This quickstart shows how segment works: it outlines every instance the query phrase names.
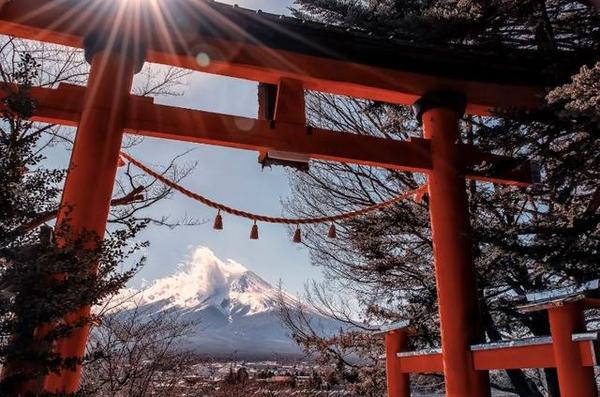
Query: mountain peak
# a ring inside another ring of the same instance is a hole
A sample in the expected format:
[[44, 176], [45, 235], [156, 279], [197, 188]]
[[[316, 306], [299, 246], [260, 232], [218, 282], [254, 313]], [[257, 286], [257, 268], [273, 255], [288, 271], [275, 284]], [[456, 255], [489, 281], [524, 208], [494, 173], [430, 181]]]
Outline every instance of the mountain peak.
[[[229, 357], [234, 354], [240, 357], [261, 357], [271, 359], [276, 356], [285, 355], [302, 355], [301, 350], [289, 336], [289, 332], [281, 322], [278, 312], [278, 303], [281, 293], [262, 278], [242, 265], [232, 260], [221, 260], [207, 247], [197, 247], [192, 252], [187, 262], [180, 265], [173, 274], [154, 281], [145, 289], [123, 291], [122, 297], [124, 302], [117, 310], [126, 314], [129, 310], [141, 311], [149, 316], [171, 313], [181, 315], [181, 320], [196, 324], [194, 333], [186, 337], [185, 344], [188, 348], [211, 357]], [[339, 329], [339, 323], [322, 317], [316, 312], [308, 311], [315, 329], [322, 329], [328, 334], [332, 334]], [[291, 295], [283, 294], [285, 301], [293, 306], [299, 303]]]
[[190, 259], [187, 263], [180, 265], [179, 272], [187, 274], [189, 276], [202, 278], [201, 279], [209, 284], [215, 280], [211, 279], [211, 275], [221, 274], [225, 277], [236, 277], [250, 271], [245, 266], [231, 259], [224, 261], [218, 258], [212, 250], [207, 247], [200, 246], [194, 249]]
[[189, 309], [198, 310], [210, 307], [218, 309], [229, 317], [233, 315], [247, 315], [276, 309], [277, 303], [278, 291], [266, 281], [259, 276], [242, 265], [230, 259], [225, 261], [218, 258], [213, 251], [206, 247], [197, 247], [193, 252], [188, 262], [179, 266], [178, 270], [173, 274], [154, 281], [143, 291], [136, 291], [141, 305], [160, 303], [163, 309]]

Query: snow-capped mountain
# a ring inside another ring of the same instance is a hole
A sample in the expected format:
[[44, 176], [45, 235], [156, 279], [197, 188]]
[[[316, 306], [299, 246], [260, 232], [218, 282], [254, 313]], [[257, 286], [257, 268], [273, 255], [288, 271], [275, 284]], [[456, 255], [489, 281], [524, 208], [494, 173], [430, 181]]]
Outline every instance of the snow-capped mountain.
[[[128, 290], [127, 294], [134, 296], [135, 305], [149, 315], [161, 315], [176, 314], [184, 321], [196, 323], [194, 334], [186, 340], [190, 348], [202, 354], [223, 357], [253, 357], [270, 358], [280, 355], [297, 355], [302, 352], [289, 336], [289, 332], [282, 324], [278, 315], [281, 292], [259, 276], [242, 265], [232, 260], [221, 261], [209, 248], [199, 247], [193, 253], [188, 263], [181, 266], [174, 274], [154, 281], [146, 288], [140, 291]], [[319, 316], [315, 313], [311, 313], [311, 320], [317, 328], [329, 334], [339, 329], [339, 324]], [[293, 296], [283, 293], [283, 299], [292, 304], [296, 302]]]

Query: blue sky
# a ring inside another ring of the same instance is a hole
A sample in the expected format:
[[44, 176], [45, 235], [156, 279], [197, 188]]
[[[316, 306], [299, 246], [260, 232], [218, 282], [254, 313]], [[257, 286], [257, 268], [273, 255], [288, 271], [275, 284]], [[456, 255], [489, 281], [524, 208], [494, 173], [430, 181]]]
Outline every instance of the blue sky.
[[[224, 214], [224, 231], [214, 231], [211, 226], [216, 212], [177, 193], [170, 199], [162, 202], [151, 209], [158, 214], [168, 214], [174, 217], [190, 216], [207, 220], [207, 224], [170, 230], [165, 228], [151, 227], [140, 236], [152, 244], [147, 253], [148, 263], [133, 281], [132, 285], [139, 286], [144, 279], [149, 281], [175, 272], [178, 263], [185, 262], [192, 249], [198, 245], [207, 246], [223, 259], [231, 258], [244, 265], [274, 284], [281, 280], [288, 291], [295, 293], [301, 291], [306, 280], [320, 278], [320, 270], [310, 265], [308, 251], [291, 242], [288, 230], [285, 226], [260, 224], [260, 238], [257, 242], [249, 239], [251, 221]], [[254, 152], [161, 140], [147, 139], [130, 152], [139, 159], [149, 164], [165, 163], [173, 156], [189, 149], [194, 149], [185, 159], [198, 162], [198, 167], [183, 183], [187, 188], [237, 208], [270, 215], [281, 215], [283, 210], [281, 202], [289, 196], [290, 192], [286, 171], [282, 168], [262, 169], [257, 162], [258, 153]], [[183, 96], [174, 98], [158, 98], [157, 102], [170, 105], [244, 116], [257, 117], [257, 83], [199, 73], [193, 73]], [[289, 1], [259, 0], [238, 1], [239, 6], [277, 13], [288, 13]]]
[[[130, 283], [132, 287], [139, 287], [145, 283], [175, 272], [179, 264], [186, 262], [196, 246], [207, 246], [222, 260], [231, 259], [242, 264], [274, 285], [281, 281], [286, 290], [299, 295], [309, 279], [321, 279], [321, 271], [310, 264], [309, 252], [299, 244], [292, 243], [288, 228], [281, 225], [259, 224], [260, 240], [249, 240], [252, 223], [248, 220], [223, 214], [224, 231], [216, 231], [211, 228], [216, 212], [175, 192], [172, 197], [153, 206], [150, 211], [157, 217], [168, 215], [175, 219], [187, 216], [207, 220], [204, 224], [169, 229], [165, 227], [151, 226], [139, 236], [141, 240], [151, 242], [146, 254], [147, 264]], [[193, 150], [182, 159], [182, 163], [198, 162], [198, 166], [182, 183], [186, 188], [233, 207], [256, 213], [279, 216], [283, 214], [282, 201], [290, 196], [290, 188], [285, 169], [279, 167], [262, 169], [257, 160], [259, 153], [220, 147], [146, 138], [142, 143], [128, 150], [135, 158], [158, 169], [178, 154]], [[256, 118], [258, 108], [257, 83], [254, 82], [195, 72], [189, 78], [182, 97], [157, 97], [156, 102], [162, 104]], [[281, 14], [289, 14], [290, 0], [244, 0], [233, 2], [243, 7]], [[59, 146], [50, 152], [48, 160], [51, 167], [67, 167], [71, 149]]]

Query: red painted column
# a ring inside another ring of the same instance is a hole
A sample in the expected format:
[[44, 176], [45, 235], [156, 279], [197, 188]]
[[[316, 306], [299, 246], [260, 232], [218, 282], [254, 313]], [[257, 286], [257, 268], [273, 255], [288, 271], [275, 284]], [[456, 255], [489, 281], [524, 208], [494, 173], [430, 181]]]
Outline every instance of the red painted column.
[[410, 397], [410, 377], [408, 373], [401, 373], [400, 362], [397, 356], [398, 352], [404, 351], [406, 345], [407, 333], [402, 330], [395, 330], [385, 333], [386, 363], [387, 389], [387, 397]]
[[559, 383], [561, 397], [597, 397], [598, 393], [594, 373], [593, 367], [583, 367], [582, 360], [579, 348], [572, 340], [572, 334], [585, 331], [584, 313], [581, 307], [577, 304], [569, 304], [561, 307], [552, 308], [548, 310], [555, 359]]
[[470, 345], [482, 341], [479, 325], [479, 314], [474, 265], [471, 251], [470, 226], [464, 176], [461, 170], [459, 153], [456, 144], [459, 140], [459, 119], [464, 111], [465, 101], [461, 96], [451, 93], [438, 92], [425, 95], [414, 107], [422, 121], [425, 138], [430, 139], [432, 156], [432, 170], [429, 175], [430, 211], [435, 269], [440, 319], [442, 352], [447, 397], [475, 397], [490, 396], [489, 379], [486, 371], [478, 371], [474, 369]]
[[[69, 169], [62, 196], [62, 208], [56, 223], [68, 222], [74, 237], [83, 232], [93, 232], [100, 237], [104, 237], [122, 141], [125, 114], [136, 67], [140, 66], [139, 57], [131, 43], [122, 38], [120, 42], [108, 44], [97, 38], [93, 38], [86, 49], [86, 56], [91, 63], [91, 68], [82, 113], [73, 148]], [[51, 374], [46, 377], [44, 384], [44, 391], [72, 393], [78, 390], [82, 367], [78, 365], [74, 370], [64, 370], [58, 374]], [[86, 325], [75, 329], [69, 337], [58, 342], [56, 349], [62, 357], [83, 357], [90, 327]], [[72, 324], [78, 320], [89, 316], [91, 307], [82, 307], [78, 312], [68, 315], [65, 321]]]

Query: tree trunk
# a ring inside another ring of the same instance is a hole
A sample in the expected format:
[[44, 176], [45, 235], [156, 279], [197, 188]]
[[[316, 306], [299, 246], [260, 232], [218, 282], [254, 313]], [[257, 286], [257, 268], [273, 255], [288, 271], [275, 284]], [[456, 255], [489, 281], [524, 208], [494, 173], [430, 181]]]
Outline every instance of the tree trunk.
[[548, 397], [560, 397], [560, 393], [558, 379], [557, 372], [555, 368], [545, 368], [544, 373], [547, 385], [548, 391]]
[[[515, 390], [515, 393], [522, 397], [544, 397], [543, 395], [533, 381], [528, 378], [522, 370], [518, 369], [505, 370]], [[502, 338], [494, 323], [485, 301], [482, 298], [481, 302], [482, 320], [485, 331], [491, 341], [494, 342], [500, 341]]]
[[[526, 323], [531, 331], [536, 336], [545, 336], [550, 335], [549, 321], [546, 312], [540, 312], [532, 318], [532, 320]], [[544, 368], [544, 374], [549, 397], [560, 397], [559, 387], [557, 373], [555, 368]]]

